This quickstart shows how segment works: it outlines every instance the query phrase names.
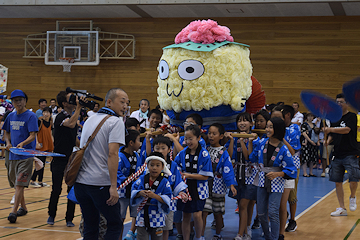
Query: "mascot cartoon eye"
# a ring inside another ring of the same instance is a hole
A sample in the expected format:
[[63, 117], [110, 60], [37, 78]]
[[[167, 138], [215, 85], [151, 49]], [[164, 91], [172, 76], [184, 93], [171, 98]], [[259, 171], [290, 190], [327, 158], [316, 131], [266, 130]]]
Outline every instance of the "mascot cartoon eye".
[[178, 67], [178, 74], [182, 79], [187, 80], [194, 80], [198, 78], [203, 75], [204, 71], [204, 67], [202, 63], [200, 61], [194, 60], [185, 60], [181, 62]]
[[161, 60], [159, 66], [159, 76], [161, 80], [164, 80], [168, 78], [169, 74], [169, 67], [168, 63], [164, 60]]

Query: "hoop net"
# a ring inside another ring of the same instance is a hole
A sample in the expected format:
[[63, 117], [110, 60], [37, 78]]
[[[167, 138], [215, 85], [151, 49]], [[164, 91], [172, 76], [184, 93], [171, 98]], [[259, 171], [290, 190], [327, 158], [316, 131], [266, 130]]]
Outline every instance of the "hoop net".
[[75, 60], [74, 58], [59, 58], [59, 61], [62, 63], [63, 67], [63, 72], [71, 72], [71, 67], [73, 64]]

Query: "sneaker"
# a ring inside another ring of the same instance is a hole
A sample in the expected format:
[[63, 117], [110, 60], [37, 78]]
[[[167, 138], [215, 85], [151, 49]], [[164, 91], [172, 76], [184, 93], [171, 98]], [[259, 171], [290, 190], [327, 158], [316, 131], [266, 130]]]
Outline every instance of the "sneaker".
[[42, 186], [36, 182], [30, 182], [29, 186], [30, 184], [30, 187], [40, 188]]
[[[216, 222], [214, 219], [211, 226], [211, 229], [216, 230]], [[223, 222], [222, 229], [224, 228], [224, 224]]]
[[66, 224], [67, 227], [73, 227], [76, 225], [70, 221], [67, 221]]
[[211, 224], [211, 229], [214, 229], [215, 231], [216, 227], [216, 223], [215, 219], [214, 219]]
[[278, 240], [284, 240], [284, 235], [283, 234], [279, 234], [279, 236]]
[[49, 187], [51, 186], [45, 183], [40, 183], [39, 185], [42, 187]]
[[251, 240], [251, 237], [247, 234], [245, 233], [243, 237], [242, 236], [242, 240]]
[[183, 240], [183, 235], [179, 234], [177, 234], [176, 239], [177, 240]]
[[136, 235], [130, 230], [129, 230], [126, 235], [123, 239], [124, 240], [132, 240], [136, 239]]
[[223, 240], [222, 236], [220, 235], [214, 235], [212, 239], [213, 240]]
[[23, 216], [27, 214], [28, 212], [28, 211], [21, 207], [20, 207], [18, 211], [17, 212], [17, 216]]
[[349, 197], [351, 198], [349, 198], [350, 202], [349, 207], [350, 211], [355, 211], [357, 207], [356, 201], [356, 197], [354, 198]]
[[247, 226], [247, 235], [251, 236], [250, 237], [251, 240], [252, 234], [252, 230], [250, 226]]
[[201, 235], [200, 240], [205, 240], [205, 238], [206, 237], [202, 236]]
[[243, 240], [243, 237], [238, 234], [237, 235], [233, 240]]
[[260, 229], [261, 225], [260, 226], [260, 222], [258, 218], [256, 218], [255, 217], [254, 222], [251, 228], [252, 229]]
[[321, 172], [321, 177], [325, 177], [326, 175], [324, 171], [322, 174]]
[[50, 216], [49, 216], [47, 220], [47, 224], [52, 225], [54, 225], [54, 218]]
[[341, 208], [337, 208], [336, 211], [332, 212], [331, 215], [332, 216], [347, 216], [347, 210], [340, 207]]
[[11, 223], [15, 223], [17, 219], [17, 214], [15, 213], [10, 213], [8, 217], [8, 219], [10, 222]]
[[237, 207], [235, 211], [236, 214], [239, 214], [239, 207]]
[[293, 232], [297, 229], [297, 225], [295, 220], [289, 219], [289, 222], [285, 230], [287, 232]]
[[15, 198], [15, 194], [14, 194], [11, 201], [10, 202], [11, 205], [14, 205]]

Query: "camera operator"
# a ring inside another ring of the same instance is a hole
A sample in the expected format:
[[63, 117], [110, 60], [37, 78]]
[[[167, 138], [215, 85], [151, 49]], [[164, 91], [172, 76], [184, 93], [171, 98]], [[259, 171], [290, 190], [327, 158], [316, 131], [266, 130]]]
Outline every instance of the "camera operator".
[[[76, 143], [78, 125], [77, 127], [77, 122], [82, 107], [79, 100], [86, 101], [84, 97], [79, 98], [75, 95], [76, 101], [75, 100], [76, 105], [70, 103], [69, 100], [72, 94], [62, 91], [57, 94], [57, 101], [59, 105], [63, 110], [56, 116], [54, 126], [54, 152], [63, 154], [67, 157], [54, 157], [51, 163], [52, 181], [52, 190], [48, 207], [48, 211], [49, 217], [47, 221], [48, 225], [53, 225], [55, 219], [59, 197], [62, 191], [62, 186], [64, 174], [64, 170], [68, 162], [70, 156]], [[72, 222], [74, 217], [75, 205], [72, 201], [68, 200], [67, 205], [67, 210], [65, 219], [67, 227], [75, 227]], [[68, 187], [67, 192], [70, 192], [70, 187]]]

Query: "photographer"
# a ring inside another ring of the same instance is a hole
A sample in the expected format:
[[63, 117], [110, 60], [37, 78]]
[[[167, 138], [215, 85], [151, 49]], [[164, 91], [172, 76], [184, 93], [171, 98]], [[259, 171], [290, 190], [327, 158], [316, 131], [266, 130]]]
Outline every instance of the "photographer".
[[[54, 126], [54, 152], [63, 154], [67, 157], [54, 157], [51, 163], [52, 181], [52, 190], [48, 207], [48, 211], [49, 217], [47, 221], [48, 225], [53, 225], [56, 214], [59, 197], [62, 191], [62, 186], [64, 174], [64, 170], [68, 162], [70, 156], [76, 143], [77, 131], [77, 122], [82, 107], [80, 101], [85, 101], [84, 97], [80, 98], [76, 97], [76, 106], [73, 101], [69, 101], [71, 94], [61, 90], [57, 96], [57, 101], [59, 105], [63, 110], [56, 116]], [[66, 221], [66, 227], [75, 227], [72, 222], [74, 217], [75, 205], [72, 201], [68, 200], [67, 204]], [[70, 187], [68, 187], [67, 192], [70, 192]]]

